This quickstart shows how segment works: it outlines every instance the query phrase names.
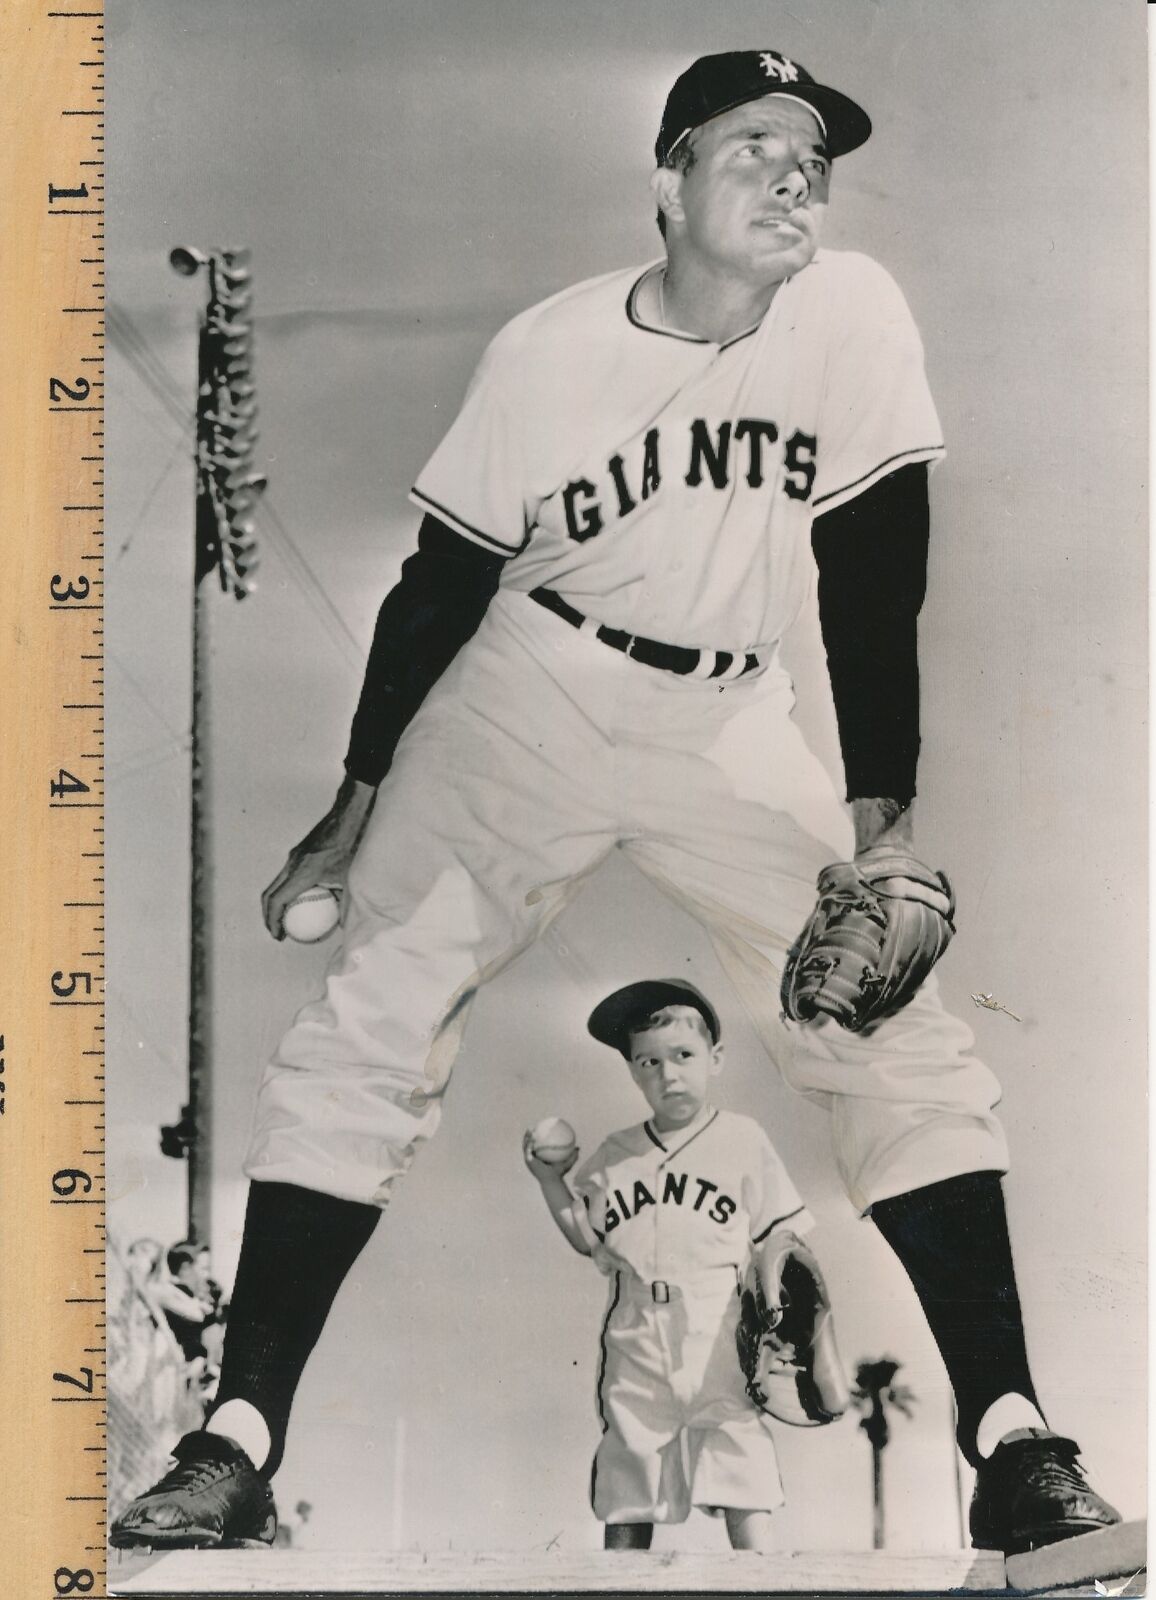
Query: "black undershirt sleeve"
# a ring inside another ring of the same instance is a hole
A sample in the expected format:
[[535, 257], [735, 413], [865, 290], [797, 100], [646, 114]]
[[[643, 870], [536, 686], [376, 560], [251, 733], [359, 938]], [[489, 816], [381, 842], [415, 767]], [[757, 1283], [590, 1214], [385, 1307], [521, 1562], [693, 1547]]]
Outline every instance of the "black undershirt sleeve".
[[926, 590], [929, 515], [927, 466], [911, 464], [880, 480], [843, 505], [819, 516], [812, 527], [812, 546], [818, 569], [818, 604], [845, 770], [847, 800], [878, 795], [909, 803], [916, 793], [916, 770], [920, 746], [917, 620]]
[[344, 764], [349, 777], [376, 786], [388, 772], [398, 740], [432, 687], [478, 627], [496, 589], [505, 559], [473, 543], [428, 514], [419, 529], [417, 550], [403, 563], [400, 579], [381, 604]]

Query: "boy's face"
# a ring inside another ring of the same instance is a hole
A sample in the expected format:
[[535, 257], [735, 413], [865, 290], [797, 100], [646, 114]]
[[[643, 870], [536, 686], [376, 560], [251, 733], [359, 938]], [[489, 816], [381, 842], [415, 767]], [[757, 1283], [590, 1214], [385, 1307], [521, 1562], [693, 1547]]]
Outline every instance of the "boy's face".
[[661, 1130], [673, 1130], [690, 1125], [706, 1103], [710, 1081], [722, 1068], [722, 1044], [713, 1044], [705, 1022], [697, 1010], [689, 1006], [669, 1006], [656, 1013], [652, 1025], [631, 1035], [631, 1075], [654, 1113], [654, 1125]]

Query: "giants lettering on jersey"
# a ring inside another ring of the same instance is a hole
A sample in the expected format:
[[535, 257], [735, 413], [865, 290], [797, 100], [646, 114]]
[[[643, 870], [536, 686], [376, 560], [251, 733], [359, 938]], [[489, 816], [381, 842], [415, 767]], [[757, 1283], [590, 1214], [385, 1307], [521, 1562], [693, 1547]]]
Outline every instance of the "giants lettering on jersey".
[[[678, 451], [678, 464], [687, 487], [722, 491], [738, 476], [755, 491], [775, 481], [780, 460], [784, 471], [782, 490], [790, 499], [808, 501], [815, 480], [817, 439], [797, 429], [780, 445], [778, 425], [768, 419], [746, 418], [723, 421], [714, 429], [702, 418], [692, 419], [685, 448]], [[620, 520], [657, 492], [677, 446], [664, 440], [658, 428], [651, 428], [643, 437], [636, 459], [628, 462], [620, 452], [608, 458], [604, 477], [597, 484], [584, 477], [569, 481], [561, 491], [568, 536], [581, 543], [596, 536], [605, 527], [606, 512]]]
[[614, 1188], [612, 1198], [617, 1202], [618, 1210], [608, 1203], [603, 1226], [607, 1234], [622, 1222], [638, 1215], [645, 1207], [663, 1204], [685, 1205], [696, 1212], [702, 1210], [709, 1195], [715, 1197], [705, 1215], [718, 1224], [726, 1224], [737, 1211], [737, 1201], [719, 1191], [719, 1185], [705, 1178], [690, 1178], [688, 1174], [666, 1171], [661, 1196], [657, 1198], [640, 1178], [634, 1182], [632, 1196], [628, 1199], [621, 1188]]

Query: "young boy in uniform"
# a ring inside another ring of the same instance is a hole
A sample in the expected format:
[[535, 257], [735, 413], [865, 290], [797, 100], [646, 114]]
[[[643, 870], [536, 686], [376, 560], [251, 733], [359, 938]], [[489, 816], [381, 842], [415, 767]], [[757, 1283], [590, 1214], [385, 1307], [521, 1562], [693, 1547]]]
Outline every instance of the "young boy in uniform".
[[717, 1015], [701, 993], [680, 979], [633, 983], [602, 1000], [587, 1022], [593, 1037], [622, 1053], [652, 1113], [645, 1122], [610, 1135], [575, 1175], [577, 1198], [564, 1177], [578, 1160], [578, 1150], [551, 1162], [536, 1155], [530, 1132], [524, 1138], [524, 1157], [559, 1228], [576, 1251], [591, 1256], [611, 1281], [601, 1340], [596, 1398], [604, 1433], [594, 1459], [591, 1494], [594, 1513], [605, 1525], [605, 1549], [649, 1548], [655, 1523], [684, 1522], [693, 1506], [724, 1515], [734, 1549], [769, 1550], [770, 1516], [784, 1500], [770, 1424], [748, 1398], [736, 1353], [740, 1277], [750, 1258], [767, 1259], [811, 1226], [811, 1218], [763, 1130], [749, 1118], [715, 1108], [708, 1097], [724, 1058]]

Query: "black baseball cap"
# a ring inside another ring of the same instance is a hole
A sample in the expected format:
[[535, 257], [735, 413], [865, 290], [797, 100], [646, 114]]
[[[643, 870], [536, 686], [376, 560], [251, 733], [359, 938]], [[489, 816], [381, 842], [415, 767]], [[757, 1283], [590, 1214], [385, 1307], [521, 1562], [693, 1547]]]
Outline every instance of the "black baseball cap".
[[679, 978], [637, 981], [616, 991], [600, 1002], [588, 1019], [588, 1030], [594, 1038], [630, 1059], [630, 1035], [643, 1030], [654, 1013], [668, 1006], [690, 1006], [699, 1012], [707, 1026], [713, 1044], [719, 1041], [721, 1031], [718, 1018], [712, 1006], [694, 986]]
[[851, 99], [835, 89], [819, 84], [800, 64], [773, 50], [749, 50], [722, 53], [699, 58], [677, 79], [668, 97], [655, 150], [659, 165], [665, 164], [674, 149], [691, 130], [735, 107], [770, 94], [779, 94], [801, 101], [818, 116], [824, 128], [826, 149], [833, 159], [861, 146], [871, 134], [873, 124], [865, 111]]

